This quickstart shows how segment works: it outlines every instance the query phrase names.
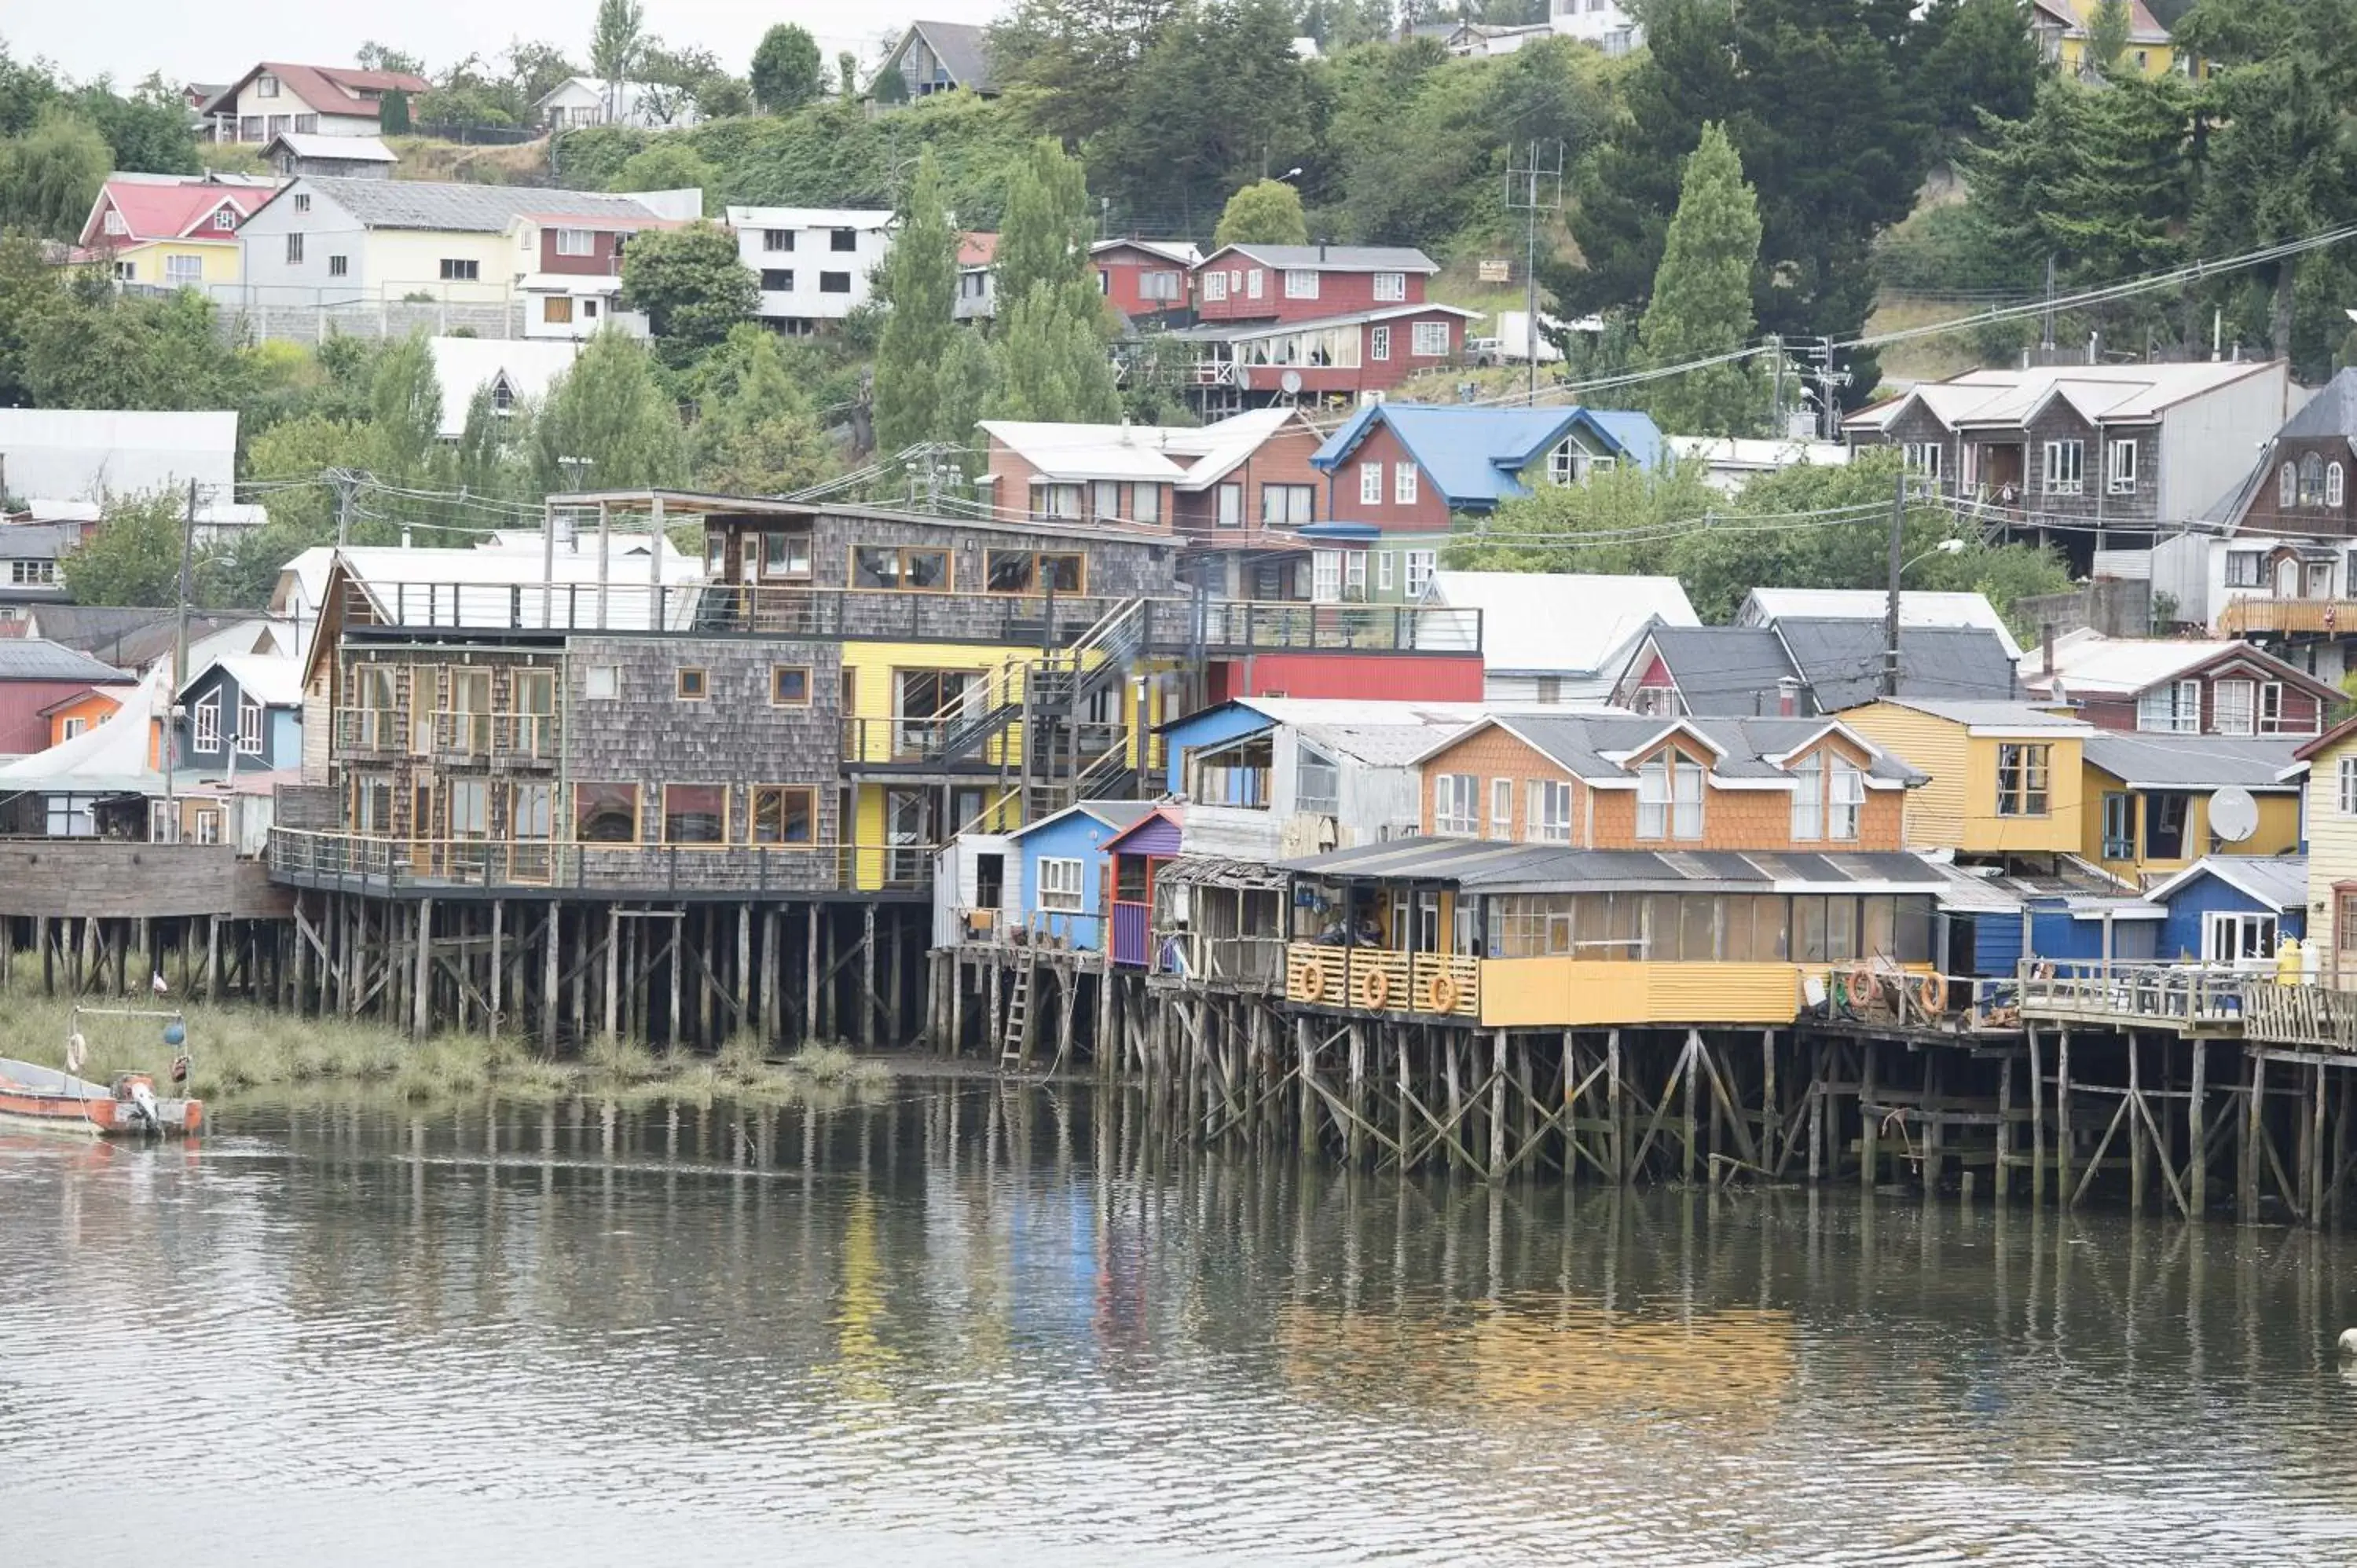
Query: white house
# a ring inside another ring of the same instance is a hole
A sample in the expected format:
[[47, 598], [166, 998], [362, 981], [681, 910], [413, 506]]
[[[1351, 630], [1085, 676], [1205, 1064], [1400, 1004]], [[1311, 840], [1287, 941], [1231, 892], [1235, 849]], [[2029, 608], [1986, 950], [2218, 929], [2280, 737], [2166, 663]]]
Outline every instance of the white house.
[[869, 274], [885, 257], [893, 214], [884, 209], [839, 209], [732, 206], [726, 209], [726, 223], [737, 234], [741, 261], [759, 275], [760, 294], [757, 313], [761, 319], [782, 331], [802, 335], [844, 320], [870, 298]]
[[611, 83], [589, 77], [577, 76], [565, 79], [533, 105], [538, 123], [551, 130], [602, 124], [616, 124], [645, 129], [687, 129], [701, 121], [692, 92], [669, 84], [630, 81]]
[[1664, 443], [1680, 460], [1701, 463], [1706, 485], [1723, 494], [1736, 494], [1756, 478], [1798, 466], [1845, 467], [1851, 461], [1851, 448], [1843, 444], [1807, 440], [1666, 435]]
[[408, 73], [263, 61], [205, 102], [199, 112], [213, 140], [262, 144], [280, 134], [376, 136], [381, 133], [382, 102], [388, 91], [416, 95], [430, 91], [430, 82]]
[[582, 345], [576, 339], [500, 339], [435, 336], [428, 342], [442, 403], [440, 435], [454, 441], [463, 434], [469, 406], [478, 391], [490, 387], [495, 410], [504, 415], [519, 403], [537, 403], [545, 396], [552, 383], [574, 364]]
[[1432, 573], [1423, 604], [1479, 610], [1484, 668], [1484, 697], [1489, 703], [1598, 704], [1603, 703], [1637, 640], [1654, 624], [1690, 627], [1700, 624], [1683, 586], [1675, 576], [1443, 571]]
[[1620, 0], [1551, 0], [1549, 24], [1556, 34], [1593, 44], [1609, 55], [1624, 55], [1643, 45], [1644, 29]]

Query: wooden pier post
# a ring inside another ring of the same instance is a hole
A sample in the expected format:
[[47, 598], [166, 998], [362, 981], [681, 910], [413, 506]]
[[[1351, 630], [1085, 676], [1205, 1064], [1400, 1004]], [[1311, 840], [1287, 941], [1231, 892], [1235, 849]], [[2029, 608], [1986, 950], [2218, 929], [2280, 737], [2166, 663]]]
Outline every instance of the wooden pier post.
[[609, 904], [608, 908], [608, 922], [604, 1003], [604, 1020], [603, 1032], [609, 1044], [619, 1038], [620, 971], [623, 943], [621, 919], [619, 905]]
[[[413, 1038], [423, 1039], [429, 1031], [432, 898], [420, 898], [416, 908], [412, 1002], [411, 1032]], [[209, 993], [210, 988], [210, 961], [209, 957]]]
[[503, 900], [494, 898], [491, 905], [490, 986], [486, 1022], [486, 1035], [495, 1036], [501, 1033], [503, 1025], [502, 1011], [504, 1001], [505, 960], [503, 939]]
[[821, 982], [820, 904], [814, 897], [805, 903], [806, 968], [804, 981], [804, 1005], [802, 1034], [804, 1043], [814, 1044], [820, 1039], [820, 985]]
[[2009, 1054], [2001, 1062], [1999, 1075], [1998, 1118], [1996, 1133], [1996, 1162], [1993, 1176], [1994, 1197], [1998, 1206], [2003, 1207], [2009, 1199], [2014, 1151], [2015, 1058]]
[[553, 1056], [556, 1047], [561, 982], [560, 965], [561, 907], [553, 897], [546, 909], [543, 946], [544, 981], [542, 996], [541, 1037], [544, 1051]]
[[1683, 1084], [1681, 1090], [1683, 1128], [1682, 1181], [1690, 1186], [1695, 1179], [1697, 1134], [1697, 1110], [1695, 1102], [1698, 1087], [1699, 1059], [1702, 1048], [1700, 1031], [1689, 1029], [1679, 1064], [1673, 1076], [1673, 1082], [1682, 1073]]
[[877, 922], [875, 904], [869, 903], [863, 907], [862, 967], [862, 992], [859, 1009], [860, 1025], [859, 1038], [863, 1047], [872, 1047], [875, 1042], [876, 1015], [875, 1011], [877, 962], [876, 949]]
[[1503, 1180], [1506, 1171], [1507, 1131], [1506, 1103], [1507, 1075], [1506, 1069], [1507, 1032], [1501, 1029], [1491, 1032], [1491, 1044], [1488, 1179], [1492, 1183]]
[[2147, 1144], [2141, 1122], [2144, 1108], [2140, 1072], [2140, 1038], [2134, 1030], [2126, 1032], [2128, 1106], [2125, 1117], [2129, 1136], [2131, 1215], [2142, 1215], [2145, 1207], [2148, 1161]]
[[2239, 1154], [2237, 1208], [2240, 1221], [2246, 1224], [2256, 1222], [2257, 1213], [2265, 1091], [2266, 1058], [2245, 1046], [2244, 1103]]
[[1862, 1189], [1870, 1193], [1877, 1185], [1878, 1165], [1878, 1121], [1871, 1104], [1876, 1092], [1877, 1051], [1875, 1042], [1868, 1040], [1861, 1043], [1861, 1062], [1859, 1086], [1857, 1097], [1860, 1124], [1860, 1176]]
[[2074, 1206], [2076, 1196], [2072, 1181], [2072, 1167], [2074, 1144], [2070, 1095], [2070, 1030], [2066, 1026], [2060, 1031], [2056, 1083], [2057, 1126], [2056, 1131], [2056, 1167], [2058, 1208], [2067, 1208]]
[[2326, 1069], [2319, 1060], [2309, 1068], [2312, 1080], [2312, 1110], [2304, 1142], [2304, 1183], [2308, 1221], [2311, 1227], [2321, 1227], [2324, 1208], [2327, 1097]]
[[2198, 1217], [2205, 1210], [2207, 1200], [2206, 1041], [2197, 1038], [2190, 1040], [2190, 1079], [2188, 1110], [2188, 1145], [2189, 1155], [2186, 1200], [2190, 1215]]
[[2033, 1025], [2026, 1030], [2029, 1069], [2029, 1091], [2033, 1140], [2031, 1175], [2031, 1196], [2033, 1207], [2042, 1206], [2046, 1191], [2048, 1169], [2047, 1163], [2044, 1089], [2040, 1036]]

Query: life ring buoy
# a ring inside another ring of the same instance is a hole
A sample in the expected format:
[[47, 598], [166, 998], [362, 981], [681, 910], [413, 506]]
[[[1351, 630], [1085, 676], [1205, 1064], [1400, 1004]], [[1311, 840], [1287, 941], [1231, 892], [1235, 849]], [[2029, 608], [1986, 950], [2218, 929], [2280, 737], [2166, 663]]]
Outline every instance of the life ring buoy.
[[1365, 1010], [1379, 1011], [1386, 1010], [1390, 998], [1389, 976], [1382, 970], [1372, 970], [1363, 976], [1361, 985], [1361, 1001]]
[[1934, 1016], [1946, 1011], [1947, 985], [1945, 977], [1936, 972], [1921, 976], [1918, 991], [1918, 1004], [1927, 1016]]
[[1428, 998], [1431, 1011], [1437, 1014], [1450, 1014], [1456, 1010], [1459, 998], [1459, 993], [1456, 981], [1448, 973], [1437, 973], [1432, 977], [1428, 988]]
[[1295, 988], [1302, 1000], [1314, 1004], [1323, 1000], [1326, 989], [1326, 978], [1322, 967], [1313, 963], [1304, 963], [1297, 967], [1295, 973]]

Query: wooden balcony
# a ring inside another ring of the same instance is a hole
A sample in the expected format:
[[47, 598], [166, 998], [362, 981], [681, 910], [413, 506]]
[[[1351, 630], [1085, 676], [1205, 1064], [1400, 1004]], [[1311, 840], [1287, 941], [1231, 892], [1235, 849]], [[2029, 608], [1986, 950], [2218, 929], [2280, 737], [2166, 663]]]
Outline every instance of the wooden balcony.
[[2250, 1044], [2357, 1054], [2357, 992], [2310, 984], [2286, 984], [2257, 979], [2247, 985], [2244, 997], [2244, 1036]]
[[1286, 994], [1287, 1001], [1337, 1010], [1472, 1019], [1480, 1017], [1480, 961], [1469, 956], [1429, 953], [1414, 954], [1384, 949], [1296, 942], [1287, 949]]
[[2020, 966], [2020, 1015], [2029, 1023], [2086, 1024], [2109, 1028], [2159, 1028], [2191, 1036], [2240, 1036], [2244, 1032], [2251, 994], [2273, 975], [2222, 965], [2031, 961]]
[[268, 875], [279, 885], [392, 897], [524, 896], [651, 897], [687, 901], [924, 895], [930, 890], [935, 846], [917, 843], [675, 844], [473, 838], [416, 840], [344, 832], [273, 829]]
[[2357, 600], [2318, 598], [2281, 598], [2255, 596], [2233, 598], [2218, 617], [2218, 629], [2226, 635], [2291, 634], [2333, 635], [2357, 631]]

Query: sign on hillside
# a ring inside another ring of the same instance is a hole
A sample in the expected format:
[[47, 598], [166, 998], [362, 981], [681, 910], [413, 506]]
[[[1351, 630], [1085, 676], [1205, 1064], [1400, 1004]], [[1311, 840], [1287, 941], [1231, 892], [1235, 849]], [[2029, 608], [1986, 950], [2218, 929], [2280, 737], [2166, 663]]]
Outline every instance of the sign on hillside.
[[1510, 260], [1501, 259], [1481, 259], [1478, 264], [1478, 277], [1481, 284], [1504, 284], [1512, 281], [1512, 268]]

